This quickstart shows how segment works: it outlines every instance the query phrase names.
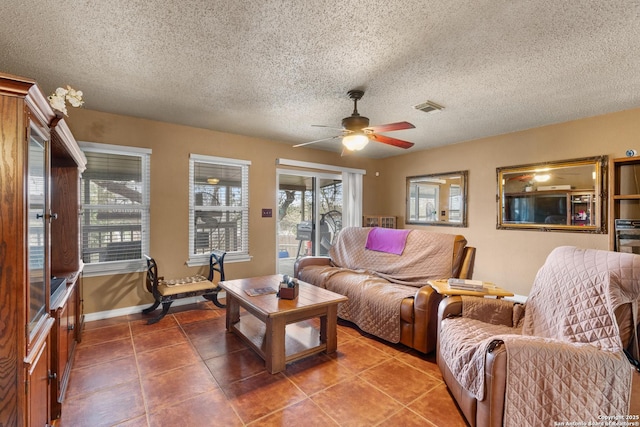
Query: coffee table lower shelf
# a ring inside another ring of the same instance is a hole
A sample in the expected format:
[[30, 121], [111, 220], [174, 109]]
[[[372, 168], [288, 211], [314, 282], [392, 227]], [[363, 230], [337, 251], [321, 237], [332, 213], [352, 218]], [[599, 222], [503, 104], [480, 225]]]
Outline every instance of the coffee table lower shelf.
[[[327, 344], [321, 342], [320, 335], [320, 329], [314, 325], [309, 321], [301, 321], [301, 322], [290, 324], [285, 326], [285, 351], [284, 360], [285, 364], [299, 360], [308, 356], [316, 354], [327, 350]], [[266, 350], [267, 346], [266, 339], [267, 328], [265, 323], [248, 313], [241, 316], [241, 320], [231, 326], [231, 332], [233, 332], [252, 348], [263, 360], [267, 361], [267, 354]]]

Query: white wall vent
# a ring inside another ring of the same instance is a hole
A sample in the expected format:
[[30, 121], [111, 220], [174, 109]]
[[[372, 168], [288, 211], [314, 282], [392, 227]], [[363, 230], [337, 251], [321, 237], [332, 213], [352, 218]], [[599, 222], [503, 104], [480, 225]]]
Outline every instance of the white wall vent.
[[430, 101], [426, 101], [426, 102], [416, 105], [412, 108], [422, 111], [426, 113], [436, 113], [444, 109], [444, 107], [434, 102]]

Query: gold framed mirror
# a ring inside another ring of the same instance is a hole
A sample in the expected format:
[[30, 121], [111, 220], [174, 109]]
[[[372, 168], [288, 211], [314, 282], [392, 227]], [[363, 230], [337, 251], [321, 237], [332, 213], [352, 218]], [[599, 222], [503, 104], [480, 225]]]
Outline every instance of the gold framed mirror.
[[467, 227], [467, 191], [468, 171], [458, 171], [452, 172], [406, 177], [406, 216], [405, 223], [410, 224], [416, 224], [446, 226]]
[[584, 232], [606, 234], [606, 182], [607, 156], [600, 156], [568, 160], [497, 168], [497, 229], [532, 229], [542, 231]]

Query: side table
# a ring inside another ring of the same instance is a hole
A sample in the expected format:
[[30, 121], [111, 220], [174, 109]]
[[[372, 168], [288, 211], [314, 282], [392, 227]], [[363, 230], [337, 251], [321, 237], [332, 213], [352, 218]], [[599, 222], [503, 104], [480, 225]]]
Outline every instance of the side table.
[[463, 295], [468, 296], [478, 296], [482, 297], [487, 296], [494, 296], [497, 298], [510, 297], [515, 295], [513, 293], [488, 282], [485, 282], [484, 291], [475, 291], [460, 289], [450, 288], [448, 284], [448, 280], [445, 279], [441, 280], [436, 280], [428, 281], [428, 284], [438, 293], [442, 295], [453, 296], [459, 296]]

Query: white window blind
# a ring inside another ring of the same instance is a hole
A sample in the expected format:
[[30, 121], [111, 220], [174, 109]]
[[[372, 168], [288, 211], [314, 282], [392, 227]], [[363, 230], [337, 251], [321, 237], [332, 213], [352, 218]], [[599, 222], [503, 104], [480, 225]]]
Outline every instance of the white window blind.
[[82, 228], [82, 254], [86, 275], [108, 274], [138, 271], [144, 268], [143, 254], [147, 252], [149, 247], [149, 206], [150, 158], [151, 150], [92, 143], [81, 143], [80, 145], [87, 159], [87, 167], [82, 176], [81, 182]]
[[248, 229], [249, 207], [249, 161], [191, 154], [189, 172], [189, 246], [190, 250], [188, 265], [198, 265], [208, 263], [209, 255], [213, 249], [223, 250], [227, 252], [226, 261], [249, 259], [249, 233]]

